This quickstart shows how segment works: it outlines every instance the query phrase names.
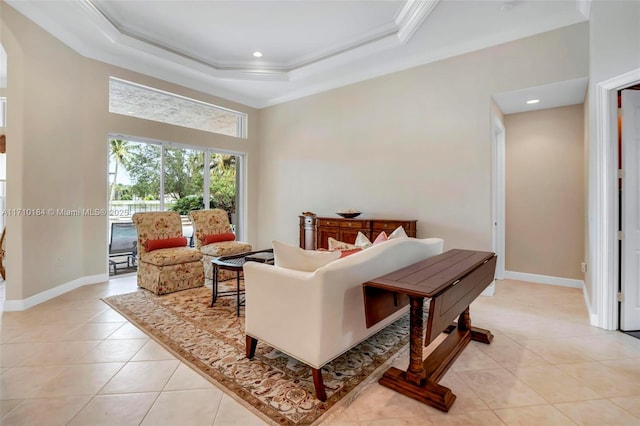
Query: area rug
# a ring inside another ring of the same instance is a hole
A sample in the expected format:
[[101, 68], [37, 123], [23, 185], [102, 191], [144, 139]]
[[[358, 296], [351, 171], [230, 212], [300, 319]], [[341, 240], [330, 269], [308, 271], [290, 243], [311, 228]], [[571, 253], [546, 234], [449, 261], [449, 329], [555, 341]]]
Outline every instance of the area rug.
[[244, 316], [236, 317], [235, 297], [218, 298], [214, 307], [210, 307], [211, 291], [207, 286], [159, 296], [142, 289], [132, 293], [101, 299], [193, 368], [268, 423], [287, 425], [303, 425], [316, 424], [332, 416], [355, 397], [362, 388], [378, 379], [408, 343], [409, 325], [408, 314], [322, 368], [327, 399], [324, 403], [316, 399], [311, 371], [309, 367], [263, 343], [258, 343], [255, 357], [251, 361], [245, 357]]

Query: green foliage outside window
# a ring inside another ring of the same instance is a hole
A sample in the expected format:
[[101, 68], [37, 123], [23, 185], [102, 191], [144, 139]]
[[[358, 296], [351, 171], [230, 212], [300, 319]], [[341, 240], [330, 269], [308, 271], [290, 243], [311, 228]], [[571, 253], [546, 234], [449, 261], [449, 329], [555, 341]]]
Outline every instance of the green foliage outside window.
[[[110, 184], [110, 201], [139, 199], [150, 201], [159, 199], [160, 190], [161, 146], [142, 143], [132, 143], [121, 140], [110, 140], [110, 157], [115, 163], [113, 180]], [[176, 200], [171, 209], [177, 211], [181, 214], [186, 214], [191, 210], [203, 208], [204, 164], [204, 153], [198, 150], [167, 147], [164, 151], [164, 196]], [[223, 209], [230, 213], [235, 213], [236, 183], [236, 156], [221, 154], [212, 154], [208, 169], [210, 174], [210, 207]], [[124, 167], [131, 181], [131, 185], [116, 184], [119, 167]]]

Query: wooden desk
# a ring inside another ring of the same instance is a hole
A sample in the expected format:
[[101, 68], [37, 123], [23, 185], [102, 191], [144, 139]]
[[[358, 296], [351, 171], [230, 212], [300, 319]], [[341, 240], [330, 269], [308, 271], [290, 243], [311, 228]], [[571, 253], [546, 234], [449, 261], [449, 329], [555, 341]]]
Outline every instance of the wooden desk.
[[[489, 344], [494, 337], [489, 330], [472, 327], [468, 307], [494, 279], [497, 258], [494, 253], [454, 249], [363, 284], [366, 320], [369, 327], [394, 310], [406, 304], [407, 295], [410, 306], [410, 360], [407, 372], [391, 367], [378, 382], [383, 385], [421, 402], [447, 412], [457, 397], [447, 388], [438, 383], [469, 342], [475, 340]], [[443, 331], [449, 334], [423, 362], [423, 347], [432, 343]], [[427, 325], [423, 340], [423, 298], [430, 298]], [[451, 323], [458, 316], [457, 324]]]

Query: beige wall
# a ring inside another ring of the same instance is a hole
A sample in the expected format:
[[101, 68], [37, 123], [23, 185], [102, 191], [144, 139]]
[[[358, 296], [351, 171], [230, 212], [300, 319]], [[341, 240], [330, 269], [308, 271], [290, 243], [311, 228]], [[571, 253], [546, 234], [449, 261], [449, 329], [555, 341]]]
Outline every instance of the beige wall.
[[491, 94], [586, 76], [588, 65], [588, 25], [580, 24], [495, 47], [403, 71], [261, 110], [260, 145], [261, 158], [258, 230], [259, 245], [267, 247], [272, 239], [298, 243], [297, 216], [305, 210], [329, 215], [344, 207], [356, 208], [371, 216], [418, 219], [418, 237], [444, 237], [446, 248], [492, 249], [491, 208]]
[[508, 271], [574, 279], [582, 279], [581, 264], [584, 260], [584, 137], [583, 104], [566, 107], [547, 109], [524, 113], [505, 115], [506, 143], [505, 197], [506, 223], [505, 267]]
[[[108, 134], [114, 133], [247, 153], [249, 177], [258, 174], [257, 138], [258, 114], [254, 109], [82, 57], [2, 2], [1, 35], [8, 57], [7, 194], [7, 208], [33, 208], [98, 209], [107, 207]], [[81, 278], [107, 273], [107, 217], [32, 217], [9, 217], [7, 223], [7, 300], [20, 300]], [[249, 113], [249, 140], [244, 140], [108, 113], [108, 76], [121, 78]], [[256, 239], [256, 207], [248, 213], [248, 241]], [[257, 179], [250, 177], [248, 187], [248, 205], [256, 206]]]

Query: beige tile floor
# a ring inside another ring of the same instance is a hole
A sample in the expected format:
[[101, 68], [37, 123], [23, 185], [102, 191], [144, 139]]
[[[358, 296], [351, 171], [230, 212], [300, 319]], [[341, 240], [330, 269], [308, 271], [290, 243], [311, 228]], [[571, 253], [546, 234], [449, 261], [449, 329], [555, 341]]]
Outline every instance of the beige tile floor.
[[[391, 425], [640, 425], [640, 341], [618, 332], [607, 331], [589, 326], [581, 290], [505, 280], [498, 282], [495, 297], [480, 297], [471, 307], [472, 321], [478, 326], [491, 329], [496, 338], [490, 346], [472, 342], [440, 383], [452, 389], [458, 398], [447, 415], [373, 383], [363, 390], [356, 400], [327, 420], [326, 424], [351, 426]], [[102, 297], [136, 290], [134, 275], [113, 279], [106, 283], [83, 287], [23, 312], [4, 313], [1, 318], [0, 351], [0, 425], [16, 425], [243, 425], [264, 424], [261, 420], [173, 356], [101, 301]], [[406, 357], [395, 363], [404, 369], [409, 361]]]

